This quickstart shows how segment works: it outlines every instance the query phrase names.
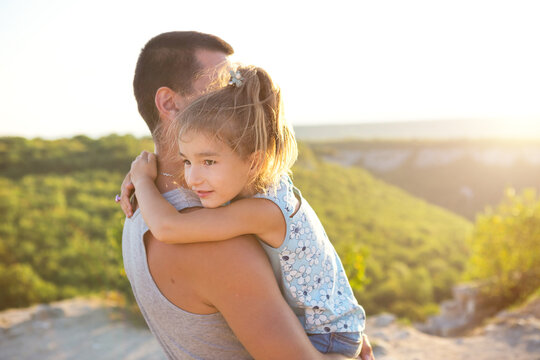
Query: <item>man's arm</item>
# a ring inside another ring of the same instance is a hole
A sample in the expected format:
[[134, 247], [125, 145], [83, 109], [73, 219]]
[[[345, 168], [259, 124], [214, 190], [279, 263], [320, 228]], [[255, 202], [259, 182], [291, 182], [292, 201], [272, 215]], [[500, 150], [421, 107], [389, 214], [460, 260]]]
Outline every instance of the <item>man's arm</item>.
[[220, 311], [239, 340], [255, 359], [346, 359], [341, 354], [323, 355], [313, 347], [300, 323], [284, 299], [279, 289], [270, 264], [260, 244], [248, 235], [230, 240], [209, 245], [203, 268], [205, 286], [201, 291], [206, 300]]

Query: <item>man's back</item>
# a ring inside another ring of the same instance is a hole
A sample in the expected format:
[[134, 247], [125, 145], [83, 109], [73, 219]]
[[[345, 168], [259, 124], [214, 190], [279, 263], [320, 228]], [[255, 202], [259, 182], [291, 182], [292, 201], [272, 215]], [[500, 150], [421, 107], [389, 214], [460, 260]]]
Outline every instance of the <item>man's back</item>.
[[[174, 245], [156, 244], [153, 238], [155, 255], [147, 256], [145, 244], [143, 237], [148, 230], [138, 210], [131, 219], [126, 219], [123, 236], [123, 253], [125, 270], [142, 313], [151, 330], [161, 344], [170, 359], [214, 359], [218, 357], [224, 359], [247, 359], [251, 358], [232, 332], [221, 314], [198, 299], [190, 301], [189, 297], [197, 297], [196, 284], [189, 284], [194, 279], [200, 278], [204, 271], [204, 263], [208, 257], [204, 244], [184, 245]], [[175, 190], [163, 195], [179, 210], [200, 204], [187, 191]], [[185, 311], [174, 304], [180, 303], [201, 305], [188, 306]], [[200, 259], [200, 268], [195, 265], [194, 259]], [[195, 278], [189, 274], [188, 264], [191, 268]], [[151, 274], [158, 275], [155, 282]], [[164, 255], [164, 246], [169, 251]], [[166, 270], [171, 269], [170, 275]], [[150, 269], [148, 263], [153, 265]]]

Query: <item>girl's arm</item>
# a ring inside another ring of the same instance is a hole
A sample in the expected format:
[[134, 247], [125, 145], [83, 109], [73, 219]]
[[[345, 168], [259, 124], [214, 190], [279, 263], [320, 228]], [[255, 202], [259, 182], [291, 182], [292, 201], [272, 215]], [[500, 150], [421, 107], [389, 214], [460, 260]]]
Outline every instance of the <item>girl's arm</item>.
[[135, 193], [144, 219], [155, 237], [159, 240], [166, 243], [189, 243], [226, 240], [243, 234], [254, 234], [273, 247], [279, 247], [283, 241], [286, 233], [286, 227], [285, 220], [278, 206], [269, 200], [249, 198], [236, 201], [229, 205], [213, 209], [201, 209], [188, 213], [180, 213], [162, 197], [154, 183], [157, 172], [155, 154], [144, 152], [132, 163], [131, 172], [132, 181], [135, 187]]

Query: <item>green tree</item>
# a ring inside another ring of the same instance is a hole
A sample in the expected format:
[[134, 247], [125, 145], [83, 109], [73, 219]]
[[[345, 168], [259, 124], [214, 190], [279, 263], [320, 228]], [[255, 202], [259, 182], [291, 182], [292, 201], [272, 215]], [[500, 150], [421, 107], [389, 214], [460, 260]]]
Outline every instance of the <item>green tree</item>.
[[494, 209], [488, 209], [477, 218], [473, 233], [469, 240], [472, 251], [467, 274], [468, 278], [476, 280], [484, 280], [488, 285], [488, 292], [505, 305], [512, 302], [522, 300], [540, 286], [540, 201], [534, 189], [528, 189], [517, 195], [513, 189], [508, 189], [504, 200]]

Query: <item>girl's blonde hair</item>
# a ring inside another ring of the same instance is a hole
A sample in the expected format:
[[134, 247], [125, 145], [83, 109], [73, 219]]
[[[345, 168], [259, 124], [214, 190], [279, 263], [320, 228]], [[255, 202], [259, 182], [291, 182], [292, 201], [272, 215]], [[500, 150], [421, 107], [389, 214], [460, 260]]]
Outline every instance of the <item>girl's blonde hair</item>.
[[253, 155], [253, 164], [257, 170], [251, 180], [256, 191], [263, 192], [270, 186], [277, 183], [281, 175], [288, 173], [297, 157], [297, 145], [292, 128], [281, 114], [281, 101], [279, 89], [275, 86], [267, 72], [259, 67], [251, 66], [239, 66], [236, 71], [241, 76], [241, 84], [237, 82], [206, 94], [197, 99], [186, 108], [179, 116], [178, 122], [179, 130], [179, 138], [190, 132], [203, 133], [208, 136], [214, 137], [228, 146], [242, 158], [246, 159]]

